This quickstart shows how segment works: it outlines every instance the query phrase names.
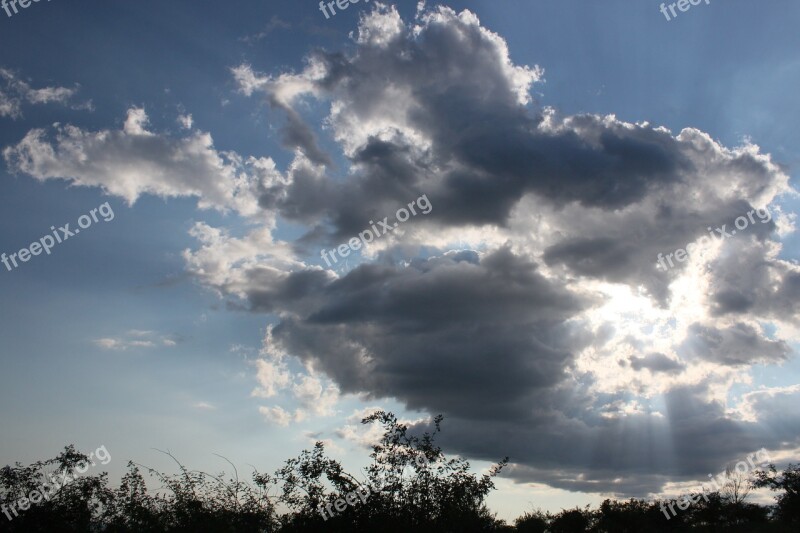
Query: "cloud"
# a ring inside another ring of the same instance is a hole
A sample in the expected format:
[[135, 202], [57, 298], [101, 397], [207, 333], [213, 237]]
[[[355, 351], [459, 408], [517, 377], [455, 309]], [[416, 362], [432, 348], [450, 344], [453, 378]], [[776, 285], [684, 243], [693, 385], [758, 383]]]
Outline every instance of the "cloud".
[[93, 341], [96, 345], [102, 348], [111, 350], [120, 349], [125, 349], [125, 344], [121, 341], [111, 338], [101, 338]]
[[[308, 236], [331, 243], [348, 237], [425, 190], [437, 209], [429, 218], [412, 220], [413, 225], [460, 228], [485, 224], [503, 227], [514, 224], [516, 211], [529, 204], [554, 213], [543, 258], [551, 267], [562, 266], [576, 274], [641, 284], [662, 299], [666, 297], [667, 274], [653, 271], [656, 254], [685, 246], [706, 233], [706, 227], [731, 220], [753, 205], [761, 206], [788, 188], [788, 176], [755, 146], [727, 149], [702, 132], [688, 127], [676, 136], [664, 128], [624, 122], [613, 116], [580, 115], [562, 117], [553, 109], [531, 110], [530, 87], [544, 78], [542, 68], [513, 65], [504, 39], [481, 26], [478, 18], [467, 11], [458, 14], [448, 8], [440, 7], [424, 12], [413, 25], [404, 25], [393, 8], [380, 8], [363, 19], [356, 38], [358, 45], [352, 54], [316, 51], [308, 57], [308, 66], [299, 73], [266, 76], [243, 64], [232, 71], [243, 94], [261, 94], [289, 109], [304, 97], [331, 103], [326, 123], [352, 165], [349, 179], [336, 181], [313, 169], [288, 174], [286, 184], [262, 197], [262, 207], [279, 209], [284, 217], [308, 224], [332, 222], [332, 235], [317, 227]], [[774, 227], [767, 224], [755, 234], [763, 240]], [[641, 225], [641, 232], [630, 233], [631, 224]], [[297, 126], [291, 117], [287, 129]]]
[[339, 392], [337, 387], [330, 383], [324, 388], [322, 382], [318, 377], [307, 375], [300, 377], [292, 387], [292, 391], [294, 398], [300, 402], [306, 412], [310, 411], [313, 414], [317, 416], [328, 416], [334, 414], [334, 408], [339, 398]]
[[311, 80], [285, 74], [276, 80], [265, 78], [259, 78], [248, 65], [242, 65], [231, 70], [237, 82], [242, 93], [249, 96], [256, 91], [264, 92], [271, 107], [285, 112], [287, 123], [281, 129], [281, 139], [284, 147], [298, 150], [315, 165], [332, 166], [332, 159], [319, 146], [316, 136], [311, 128], [291, 105], [299, 95], [306, 91], [312, 90]]
[[118, 337], [108, 337], [96, 339], [92, 341], [98, 347], [108, 350], [114, 350], [123, 351], [132, 348], [154, 348], [158, 346], [169, 347], [177, 346], [177, 341], [174, 337], [164, 336], [153, 331], [135, 330], [130, 330], [125, 335]]
[[241, 41], [251, 45], [267, 37], [274, 31], [278, 29], [288, 30], [292, 28], [291, 24], [281, 19], [277, 15], [273, 15], [270, 20], [261, 31], [255, 34], [246, 36], [239, 39]]
[[760, 363], [779, 363], [785, 361], [792, 352], [791, 348], [782, 340], [775, 341], [764, 338], [763, 333], [751, 325], [743, 323], [737, 323], [729, 328], [721, 329], [695, 324], [691, 325], [684, 347], [687, 353], [693, 356], [727, 365], [750, 365]]
[[[198, 222], [190, 229], [190, 234], [203, 244], [199, 250], [184, 250], [183, 256], [187, 264], [187, 270], [207, 286], [214, 287], [222, 294], [230, 294], [246, 298], [248, 289], [259, 284], [265, 286], [271, 285], [273, 280], [283, 280], [292, 276], [287, 271], [301, 268], [305, 265], [296, 259], [292, 250], [286, 243], [274, 241], [269, 228], [259, 228], [240, 238], [231, 236], [226, 230], [212, 227], [204, 223]], [[295, 290], [304, 290], [301, 284], [287, 284], [284, 293], [278, 298], [293, 299]], [[259, 297], [267, 296], [259, 293]]]
[[187, 130], [191, 130], [193, 125], [193, 119], [191, 114], [187, 114], [185, 115], [179, 115], [176, 120], [182, 128]]
[[[22, 108], [25, 103], [36, 105], [54, 103], [68, 105], [70, 101], [78, 92], [78, 86], [73, 88], [61, 87], [55, 87], [32, 88], [29, 83], [19, 78], [17, 74], [8, 69], [0, 67], [0, 90], [0, 117], [8, 117], [15, 119], [22, 117]], [[73, 104], [72, 109], [92, 109], [91, 101], [80, 104]]]
[[96, 345], [102, 348], [112, 350], [125, 350], [129, 348], [151, 348], [157, 345], [154, 342], [145, 340], [123, 340], [111, 338], [101, 338], [94, 341]]
[[45, 129], [32, 129], [17, 145], [4, 148], [3, 155], [11, 171], [25, 173], [39, 180], [64, 179], [74, 185], [100, 187], [107, 193], [124, 198], [131, 205], [144, 193], [164, 197], [197, 197], [200, 209], [234, 210], [244, 215], [253, 215], [259, 212], [257, 201], [261, 188], [281, 179], [273, 161], [267, 158], [243, 158], [232, 152], [217, 152], [210, 134], [194, 130], [179, 138], [147, 130], [148, 118], [143, 108], [130, 108], [122, 130], [86, 131], [74, 126], [54, 124], [51, 138]]
[[785, 439], [785, 443], [790, 443], [796, 446], [800, 441], [795, 430], [798, 424], [798, 415], [795, 407], [800, 399], [800, 384], [783, 387], [763, 387], [745, 394], [735, 408], [734, 413], [742, 419], [753, 423], [757, 423], [771, 428], [776, 433], [774, 439]]
[[257, 368], [256, 378], [259, 384], [257, 388], [252, 391], [251, 396], [263, 398], [269, 398], [274, 396], [282, 389], [288, 386], [290, 381], [290, 376], [285, 366], [263, 360], [255, 360]]
[[633, 356], [629, 358], [630, 365], [633, 369], [638, 371], [643, 369], [647, 369], [654, 373], [662, 372], [669, 373], [683, 370], [685, 366], [663, 354], [659, 353], [651, 353], [644, 357], [637, 357]]
[[259, 411], [267, 421], [276, 425], [283, 427], [287, 427], [292, 420], [292, 415], [281, 407], [272, 407], [272, 408], [261, 406], [263, 407], [259, 407]]
[[[345, 392], [367, 391], [377, 396], [397, 395], [414, 407], [423, 407], [431, 401], [456, 412], [504, 408], [520, 413], [536, 390], [556, 385], [565, 375], [565, 368], [570, 362], [569, 343], [570, 327], [564, 322], [587, 304], [581, 296], [546, 281], [531, 264], [503, 248], [478, 260], [476, 254], [461, 254], [415, 262], [408, 269], [364, 264], [341, 279], [331, 278], [319, 270], [299, 271], [286, 276], [261, 275], [261, 268], [255, 272], [231, 270], [230, 275], [245, 282], [240, 287], [253, 310], [282, 310], [284, 319], [270, 330], [271, 341], [281, 352], [291, 354], [332, 377]], [[466, 400], [462, 394], [464, 386], [482, 390]], [[438, 379], [447, 383], [431, 387]]]
[[[380, 425], [375, 423], [365, 425], [361, 423], [362, 420], [376, 412], [384, 410], [382, 407], [373, 406], [355, 410], [347, 417], [345, 425], [335, 431], [336, 437], [355, 444], [361, 448], [372, 451], [373, 446], [379, 443], [384, 433], [384, 428]], [[401, 420], [397, 423], [411, 425], [422, 422], [424, 420]]]
[[[348, 51], [312, 51], [302, 71], [263, 75], [245, 63], [231, 70], [241, 94], [261, 97], [288, 114], [284, 142], [295, 156], [285, 173], [258, 189], [258, 207], [308, 231], [294, 241], [281, 241], [266, 225], [241, 235], [200, 223], [192, 229], [200, 248], [184, 252], [188, 272], [236, 309], [271, 315], [269, 350], [305, 366], [285, 392], [307, 406], [325, 395], [324, 373], [342, 394], [356, 394], [370, 402], [394, 397], [409, 409], [445, 416], [444, 445], [448, 451], [490, 461], [511, 455], [510, 477], [521, 482], [535, 481], [566, 489], [640, 496], [657, 492], [668, 483], [694, 480], [763, 446], [771, 450], [797, 446], [800, 420], [788, 415], [778, 438], [762, 421], [777, 421], [768, 409], [787, 395], [736, 397], [740, 410], [726, 408], [735, 386], [752, 386], [749, 364], [778, 364], [790, 358], [789, 343], [800, 340], [797, 330], [800, 266], [780, 258], [781, 239], [793, 231], [786, 219], [758, 221], [731, 239], [710, 238], [709, 232], [755, 209], [773, 208], [792, 191], [786, 170], [752, 143], [728, 148], [694, 127], [675, 133], [662, 127], [591, 114], [564, 116], [554, 109], [536, 107], [529, 90], [545, 76], [541, 67], [514, 65], [504, 39], [483, 26], [474, 14], [440, 6], [420, 9], [412, 22], [404, 22], [393, 7], [377, 6], [363, 17]], [[344, 241], [424, 192], [436, 208], [353, 255], [353, 269], [342, 275], [315, 265], [319, 246]], [[319, 133], [328, 134], [348, 164], [346, 174], [333, 176], [325, 154], [317, 153]], [[691, 244], [697, 245], [690, 259], [668, 270], [658, 267], [658, 257]], [[306, 123], [301, 113], [308, 101], [329, 108], [321, 128]], [[299, 416], [274, 407], [268, 417], [287, 424]], [[358, 433], [345, 425], [339, 436], [358, 440]], [[429, 421], [418, 421], [413, 430], [429, 429]]]
[[251, 397], [272, 398], [284, 390], [297, 407], [292, 417], [283, 416], [279, 413], [288, 413], [281, 407], [277, 406], [273, 408], [260, 407], [261, 413], [269, 413], [267, 417], [274, 421], [280, 421], [281, 425], [288, 425], [290, 421], [301, 422], [310, 415], [327, 417], [336, 414], [335, 407], [339, 399], [339, 388], [329, 380], [318, 377], [312, 365], [305, 365], [304, 371], [292, 372], [285, 360], [286, 356], [275, 340], [272, 326], [268, 326], [263, 342], [261, 354], [264, 358], [254, 362], [257, 368], [256, 379], [260, 385], [252, 391]]

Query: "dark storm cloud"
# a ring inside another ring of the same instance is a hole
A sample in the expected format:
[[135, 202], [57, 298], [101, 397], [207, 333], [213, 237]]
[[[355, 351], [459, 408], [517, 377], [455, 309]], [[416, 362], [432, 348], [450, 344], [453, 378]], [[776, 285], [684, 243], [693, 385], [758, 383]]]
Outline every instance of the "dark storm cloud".
[[[755, 210], [751, 203], [741, 200], [724, 200], [712, 198], [691, 198], [691, 188], [682, 191], [662, 193], [624, 211], [606, 215], [601, 212], [571, 208], [555, 213], [555, 223], [566, 233], [544, 250], [543, 259], [548, 266], [564, 268], [567, 272], [591, 278], [646, 287], [650, 296], [663, 305], [667, 304], [669, 283], [687, 267], [688, 263], [677, 262], [675, 250], [685, 250], [690, 242], [694, 248], [691, 257], [716, 245], [722, 237], [715, 227], [730, 233], [737, 218]], [[747, 282], [728, 287], [726, 280], [734, 279], [727, 275], [715, 277], [716, 290], [710, 294], [720, 301], [718, 314], [737, 308], [747, 312], [748, 300], [737, 295], [740, 286], [759, 287], [774, 273], [791, 271], [787, 266], [765, 260], [765, 252], [776, 227], [773, 221], [763, 222], [754, 214], [755, 222], [742, 231], [723, 240], [723, 247], [730, 251], [717, 261], [715, 272], [732, 270], [733, 278], [747, 277], [751, 268], [762, 271], [761, 280], [755, 285]], [[732, 266], [745, 260], [747, 255], [754, 265]], [[659, 263], [669, 267], [668, 259], [673, 266], [665, 270]]]
[[[411, 408], [445, 413], [447, 425], [441, 441], [449, 451], [491, 461], [509, 454], [515, 464], [508, 475], [517, 481], [535, 481], [570, 490], [604, 491], [637, 496], [656, 491], [667, 481], [686, 480], [724, 468], [726, 461], [737, 460], [761, 446], [780, 446], [780, 441], [762, 435], [757, 425], [727, 418], [724, 405], [707, 399], [707, 385], [678, 386], [666, 393], [664, 413], [640, 412], [606, 418], [596, 406], [603, 400], [588, 391], [592, 378], [571, 379], [566, 371], [573, 365], [575, 352], [592, 336], [571, 319], [593, 302], [553, 284], [538, 273], [536, 265], [502, 248], [479, 259], [473, 251], [414, 261], [405, 268], [381, 263], [362, 265], [338, 280], [319, 270], [282, 278], [252, 279], [270, 285], [269, 290], [249, 291], [252, 310], [282, 309], [281, 320], [272, 330], [273, 348], [299, 357], [332, 377], [344, 392], [358, 393], [372, 399], [395, 397]], [[629, 359], [632, 367], [670, 374], [681, 371], [684, 366], [659, 353]], [[782, 401], [782, 396], [753, 399], [759, 409], [767, 409], [770, 401]], [[800, 420], [793, 420], [785, 434], [800, 431]]]
[[248, 299], [251, 310], [259, 312], [278, 312], [291, 308], [297, 310], [303, 309], [305, 303], [314, 300], [315, 296], [330, 282], [331, 277], [328, 272], [320, 270], [306, 270], [291, 273], [276, 280], [273, 273], [265, 271], [255, 271], [249, 276], [248, 283], [252, 288], [248, 293]]
[[[504, 223], [509, 209], [525, 193], [532, 192], [557, 204], [572, 202], [608, 210], [617, 209], [638, 201], [660, 186], [680, 179], [680, 170], [690, 167], [689, 161], [669, 134], [638, 126], [634, 130], [606, 124], [598, 117], [588, 116], [574, 117], [570, 126], [576, 128], [557, 132], [550, 131], [542, 132], [527, 128], [510, 128], [504, 118], [495, 116], [493, 124], [483, 120], [481, 129], [468, 128], [458, 134], [454, 131], [434, 131], [435, 138], [453, 142], [452, 153], [473, 170], [474, 181], [465, 189], [459, 176], [447, 179], [445, 189], [458, 205], [468, 206], [481, 200], [482, 189], [496, 189], [494, 202], [507, 207], [496, 220], [483, 220], [478, 222]], [[442, 124], [452, 117], [440, 116]]]
[[576, 273], [593, 276], [606, 276], [614, 272], [628, 272], [635, 249], [632, 243], [607, 237], [598, 238], [578, 238], [562, 241], [545, 250], [544, 259], [548, 265], [563, 264], [569, 265]]
[[684, 341], [683, 347], [688, 355], [725, 365], [751, 365], [755, 363], [777, 363], [785, 360], [792, 352], [791, 348], [783, 341], [773, 341], [766, 339], [750, 325], [742, 323], [738, 323], [728, 328], [722, 329], [695, 324], [690, 326], [686, 341]]
[[309, 160], [318, 165], [324, 165], [331, 166], [332, 162], [331, 157], [319, 147], [315, 134], [311, 128], [305, 123], [300, 115], [293, 109], [284, 105], [274, 98], [270, 98], [270, 103], [272, 107], [283, 110], [287, 116], [287, 122], [281, 129], [281, 138], [284, 146], [291, 149], [295, 148], [300, 149]]
[[[428, 216], [413, 218], [408, 224], [455, 227], [490, 224], [504, 227], [523, 197], [531, 195], [556, 210], [573, 204], [583, 209], [574, 222], [566, 220], [562, 238], [549, 244], [544, 257], [548, 265], [560, 265], [579, 275], [645, 286], [656, 300], [666, 302], [670, 273], [656, 271], [656, 255], [671, 253], [708, 233], [707, 227], [717, 227], [752, 209], [751, 200], [782, 188], [786, 176], [763, 157], [748, 151], [729, 152], [700, 131], [687, 130], [677, 136], [648, 124], [625, 124], [612, 116], [582, 115], [562, 117], [552, 110], [536, 110], [524, 96], [542, 72], [513, 65], [501, 40], [474, 20], [441, 8], [412, 30], [389, 10], [380, 11], [380, 23], [362, 25], [353, 53], [316, 51], [310, 55], [311, 68], [301, 77], [309, 95], [335, 103], [329, 120], [334, 137], [344, 146], [353, 170], [346, 179], [333, 179], [322, 173], [299, 172], [280, 196], [261, 204], [277, 208], [282, 215], [314, 226], [302, 242], [331, 244], [349, 237], [425, 192], [437, 208]], [[271, 97], [282, 90], [280, 79], [260, 78], [244, 66], [240, 70]], [[774, 223], [756, 223], [747, 232], [763, 241], [775, 228]], [[748, 305], [745, 299], [722, 294], [720, 307]], [[736, 188], [741, 197], [730, 197], [729, 190]], [[579, 234], [568, 230], [585, 225]]]
[[[512, 246], [487, 245], [488, 252], [452, 254], [432, 246], [434, 258], [404, 257], [404, 242], [393, 243], [374, 263], [361, 265], [340, 278], [317, 270], [288, 275], [245, 270], [244, 292], [250, 309], [280, 315], [270, 337], [278, 351], [293, 355], [330, 376], [344, 391], [376, 399], [397, 398], [409, 408], [446, 415], [445, 448], [477, 459], [496, 460], [508, 454], [516, 464], [510, 476], [573, 490], [607, 491], [637, 495], [657, 490], [667, 481], [702, 476], [761, 447], [781, 446], [754, 423], [730, 417], [707, 385], [676, 385], [664, 393], [661, 411], [642, 409], [621, 391], [608, 398], [592, 389], [596, 376], [578, 367], [576, 356], [586, 347], [602, 348], [617, 332], [614, 322], [592, 331], [582, 313], [601, 302], [582, 282], [600, 280], [628, 285], [667, 307], [670, 285], [688, 266], [679, 263], [672, 271], [657, 271], [657, 254], [674, 252], [759, 205], [765, 205], [786, 189], [787, 175], [755, 149], [728, 150], [697, 129], [687, 129], [676, 136], [662, 128], [593, 115], [563, 116], [550, 109], [534, 109], [525, 95], [542, 73], [512, 65], [504, 42], [469, 14], [436, 7], [406, 26], [392, 9], [379, 7], [361, 23], [352, 53], [314, 52], [306, 72], [286, 79], [260, 78], [244, 66], [237, 70], [241, 83], [277, 93], [307, 86], [305, 93], [332, 103], [327, 125], [351, 164], [347, 177], [330, 177], [319, 159], [295, 161], [284, 183], [262, 193], [261, 205], [312, 228], [298, 243], [304, 246], [349, 237], [425, 192], [435, 207], [430, 215], [408, 221], [422, 226], [421, 246], [439, 230], [493, 225]], [[800, 279], [791, 267], [766, 258], [775, 224], [756, 222], [746, 233], [728, 241], [709, 295], [720, 313], [795, 311]], [[748, 360], [778, 361], [786, 357], [785, 343], [766, 341], [746, 325], [726, 329], [689, 329], [695, 357], [729, 366]], [[643, 379], [671, 380], [683, 376], [686, 365], [632, 337], [629, 344], [638, 351], [626, 363]], [[533, 250], [519, 234], [533, 229], [519, 205], [535, 208], [546, 234]], [[752, 400], [758, 415], [768, 408], [770, 397]], [[784, 433], [800, 435], [800, 423], [793, 417]], [[614, 370], [621, 355], [612, 353]], [[532, 259], [541, 256], [546, 269]]]
[[[342, 278], [309, 292], [294, 292], [282, 287], [256, 294], [251, 292], [251, 304], [257, 309], [271, 308], [278, 296], [291, 294], [297, 298], [286, 307], [298, 309], [296, 316], [286, 317], [273, 329], [273, 339], [287, 352], [313, 362], [335, 378], [345, 392], [363, 392], [377, 397], [396, 396], [412, 407], [422, 408], [434, 404], [453, 414], [488, 418], [518, 416], [529, 410], [531, 397], [563, 381], [573, 356], [569, 342], [573, 331], [565, 322], [588, 304], [583, 298], [547, 281], [538, 273], [535, 265], [502, 248], [476, 261], [471, 253], [413, 261], [407, 268], [376, 264], [359, 266]], [[309, 300], [314, 300], [315, 313], [305, 314]]]
[[715, 271], [710, 292], [712, 314], [716, 316], [731, 316], [744, 315], [783, 319], [789, 321], [796, 321], [800, 312], [800, 271], [795, 264], [784, 261], [767, 259], [768, 251], [764, 245], [747, 245], [744, 239], [734, 242], [737, 246], [734, 251], [719, 258], [711, 265]]
[[[759, 416], [758, 422], [733, 421], [726, 416], [724, 404], [705, 400], [706, 385], [676, 387], [665, 395], [665, 407], [670, 417], [641, 413], [618, 418], [569, 418], [562, 416], [558, 407], [545, 402], [536, 406], [537, 418], [532, 420], [503, 420], [481, 421], [479, 428], [471, 419], [446, 418], [441, 438], [447, 449], [470, 457], [497, 462], [501, 454], [510, 456], [512, 465], [505, 475], [517, 481], [543, 483], [566, 490], [610, 493], [638, 497], [657, 492], [666, 482], [705, 479], [705, 474], [721, 472], [729, 462], [737, 461], [763, 446], [770, 449], [782, 447], [781, 439], [791, 436], [791, 442], [796, 443], [800, 422], [797, 415], [780, 417], [785, 425], [778, 434], [763, 435], [762, 425], [779, 416], [772, 411], [777, 405], [785, 405], [797, 398], [797, 391], [757, 395], [751, 400]], [[550, 396], [557, 406], [564, 402], [594, 403], [592, 398], [575, 396], [575, 392], [560, 391]], [[417, 432], [429, 429], [425, 424], [414, 427]]]
[[661, 353], [651, 353], [644, 357], [631, 356], [629, 360], [631, 367], [637, 371], [645, 369], [655, 373], [676, 373], [685, 369], [685, 365], [678, 362]]
[[333, 184], [308, 164], [299, 164], [292, 170], [292, 181], [287, 185], [276, 184], [267, 189], [261, 191], [259, 198], [259, 205], [265, 209], [274, 209], [280, 206], [282, 213], [288, 218], [301, 222], [312, 223], [319, 218], [319, 213], [326, 211], [331, 198], [340, 193]]
[[[347, 109], [366, 121], [377, 118], [387, 104], [405, 109], [407, 126], [426, 136], [431, 147], [422, 151], [413, 140], [400, 135], [380, 140], [370, 137], [350, 155], [353, 166], [359, 170], [350, 183], [341, 184], [345, 193], [332, 196], [327, 214], [336, 223], [347, 224], [354, 207], [390, 201], [401, 202], [422, 188], [436, 197], [438, 221], [447, 224], [505, 224], [512, 208], [525, 193], [535, 193], [558, 205], [571, 202], [615, 210], [642, 199], [647, 193], [681, 179], [683, 173], [693, 168], [684, 148], [668, 132], [641, 126], [629, 127], [589, 115], [572, 117], [555, 129], [544, 127], [542, 114], [533, 114], [521, 103], [502, 66], [496, 64], [496, 44], [481, 33], [480, 28], [465, 25], [457, 29], [429, 25], [424, 39], [398, 38], [389, 45], [376, 50], [366, 45], [353, 57], [318, 52], [314, 58], [329, 72], [315, 84], [320, 92], [347, 103]], [[413, 94], [413, 100], [388, 101], [385, 79]], [[304, 132], [294, 115], [287, 128]], [[465, 35], [476, 56], [465, 54], [463, 39]], [[440, 173], [435, 180], [427, 179], [434, 166]], [[362, 228], [369, 215], [362, 212], [358, 224]], [[301, 198], [307, 194], [300, 187], [295, 191]], [[291, 217], [294, 212], [286, 209], [285, 215]]]

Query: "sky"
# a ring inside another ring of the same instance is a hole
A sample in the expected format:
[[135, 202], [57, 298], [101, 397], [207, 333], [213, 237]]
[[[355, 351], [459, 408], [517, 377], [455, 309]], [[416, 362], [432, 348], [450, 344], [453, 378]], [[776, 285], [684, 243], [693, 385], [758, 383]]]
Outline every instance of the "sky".
[[799, 460], [800, 247], [796, 227], [800, 107], [799, 4], [791, 0], [703, 2], [673, 17], [655, 1], [521, 0], [381, 3], [364, 1], [327, 15], [312, 1], [55, 0], [0, 14], [0, 249], [6, 261], [0, 265], [0, 464], [49, 458], [70, 442], [85, 451], [107, 446], [112, 481], [120, 478], [128, 460], [169, 470], [165, 449], [195, 469], [223, 470], [222, 454], [244, 469], [271, 471], [318, 440], [351, 471], [364, 466], [376, 430], [358, 422], [375, 409], [391, 410], [420, 432], [443, 414], [443, 450], [469, 459], [478, 473], [506, 456], [511, 458], [488, 505], [504, 519], [537, 507], [556, 511], [613, 497], [653, 497], [679, 493], [763, 447], [777, 465]]

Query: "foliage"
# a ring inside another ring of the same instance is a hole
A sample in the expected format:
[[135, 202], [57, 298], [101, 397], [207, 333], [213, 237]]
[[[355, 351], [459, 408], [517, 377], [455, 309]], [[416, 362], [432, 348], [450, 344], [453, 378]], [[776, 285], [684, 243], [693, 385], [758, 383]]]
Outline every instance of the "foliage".
[[[550, 533], [727, 532], [795, 532], [800, 521], [800, 466], [791, 465], [780, 474], [773, 464], [767, 470], [755, 472], [753, 479], [735, 478], [719, 492], [708, 493], [667, 519], [669, 502], [630, 499], [626, 501], [605, 500], [596, 510], [576, 508], [553, 514], [539, 510], [522, 514], [511, 527], [496, 518], [484, 504], [494, 485], [494, 479], [509, 460], [502, 459], [486, 475], [471, 474], [469, 462], [461, 458], [447, 458], [434, 441], [441, 430], [442, 416], [435, 417], [432, 432], [414, 436], [392, 413], [376, 412], [361, 422], [382, 425], [383, 434], [370, 453], [371, 462], [360, 479], [344, 471], [342, 464], [326, 455], [322, 442], [288, 461], [273, 474], [253, 473], [251, 482], [242, 481], [233, 463], [233, 477], [189, 470], [168, 452], [163, 452], [174, 460], [179, 471], [171, 476], [131, 462], [117, 489], [109, 488], [107, 475], [78, 475], [75, 468], [89, 459], [69, 445], [56, 458], [24, 466], [18, 463], [0, 469], [0, 505], [12, 505], [36, 491], [54, 477], [69, 480], [45, 499], [18, 513], [10, 520], [0, 513], [0, 532], [282, 532], [498, 532]], [[750, 488], [768, 488], [777, 492], [775, 507], [765, 507], [745, 502]], [[161, 485], [156, 491], [149, 491], [142, 470]]]
[[755, 488], [765, 487], [775, 491], [784, 491], [776, 497], [777, 506], [776, 517], [782, 522], [796, 526], [800, 526], [800, 464], [796, 465], [789, 464], [782, 474], [778, 474], [774, 465], [770, 464], [767, 470], [756, 472]]

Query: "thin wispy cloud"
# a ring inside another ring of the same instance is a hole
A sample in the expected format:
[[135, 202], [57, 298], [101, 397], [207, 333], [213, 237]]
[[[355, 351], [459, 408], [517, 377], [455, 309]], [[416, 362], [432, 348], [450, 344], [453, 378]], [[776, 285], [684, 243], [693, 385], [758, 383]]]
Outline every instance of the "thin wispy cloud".
[[20, 119], [23, 115], [23, 109], [24, 105], [61, 104], [76, 109], [94, 110], [91, 101], [76, 103], [73, 97], [79, 92], [79, 85], [71, 88], [56, 86], [33, 88], [29, 82], [10, 69], [0, 67], [0, 117], [5, 117], [13, 119]]
[[137, 330], [130, 330], [126, 334], [116, 337], [106, 337], [95, 339], [92, 342], [100, 348], [107, 350], [121, 351], [138, 348], [146, 349], [157, 348], [168, 348], [176, 346], [178, 342], [173, 336], [165, 336], [153, 331]]

